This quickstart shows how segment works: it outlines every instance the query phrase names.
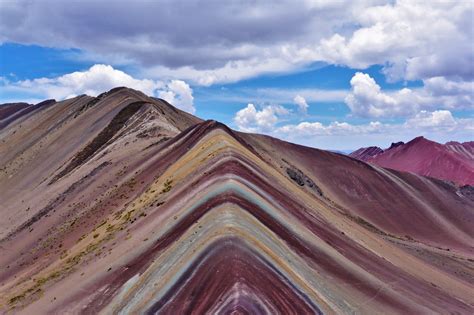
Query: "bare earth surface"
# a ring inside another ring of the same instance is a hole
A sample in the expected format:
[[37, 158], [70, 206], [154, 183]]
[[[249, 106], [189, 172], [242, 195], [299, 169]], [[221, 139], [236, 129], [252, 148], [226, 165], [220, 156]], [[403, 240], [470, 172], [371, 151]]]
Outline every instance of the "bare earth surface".
[[[445, 181], [383, 168], [338, 154], [291, 144], [267, 136], [238, 133], [215, 121], [204, 121], [176, 109], [167, 103], [127, 88], [116, 88], [97, 97], [81, 96], [61, 102], [51, 102], [14, 119], [0, 129], [0, 313], [25, 314], [135, 314], [139, 313], [182, 314], [354, 314], [431, 314], [474, 314], [474, 191]], [[15, 112], [31, 108], [28, 104]]]

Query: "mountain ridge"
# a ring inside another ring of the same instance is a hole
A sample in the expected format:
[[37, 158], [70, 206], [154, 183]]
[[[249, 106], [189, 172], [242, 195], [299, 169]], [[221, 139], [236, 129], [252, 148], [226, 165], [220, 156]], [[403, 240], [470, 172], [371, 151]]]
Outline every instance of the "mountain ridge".
[[450, 180], [460, 185], [474, 185], [474, 141], [461, 143], [452, 141], [442, 144], [419, 136], [406, 143], [400, 142], [391, 145], [388, 149], [384, 150], [378, 147], [361, 148], [348, 155], [363, 161], [384, 167], [415, 173], [420, 175], [433, 177], [444, 180]]
[[[22, 313], [112, 313], [125, 312], [156, 313], [226, 313], [234, 311], [264, 314], [277, 313], [427, 312], [449, 310], [467, 314], [471, 309], [472, 249], [470, 231], [474, 216], [469, 210], [474, 203], [454, 185], [425, 177], [384, 169], [335, 153], [296, 145], [266, 136], [237, 132], [218, 122], [201, 120], [133, 90], [120, 89], [96, 98], [83, 96], [57, 103], [40, 112], [28, 115], [0, 131], [0, 186], [4, 208], [0, 210], [5, 220], [0, 226], [0, 267], [0, 291], [2, 311]], [[112, 134], [94, 147], [94, 152], [54, 182], [49, 181], [59, 174], [115, 120], [121, 121]], [[135, 102], [144, 102], [122, 121], [120, 112]]]

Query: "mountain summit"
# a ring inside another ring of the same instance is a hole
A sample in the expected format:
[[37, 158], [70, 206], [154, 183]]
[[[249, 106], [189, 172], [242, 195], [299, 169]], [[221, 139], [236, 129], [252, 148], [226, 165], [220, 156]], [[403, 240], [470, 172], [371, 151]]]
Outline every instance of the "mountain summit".
[[[1, 311], [24, 314], [79, 313], [247, 314], [394, 313], [472, 313], [473, 249], [472, 229], [474, 201], [469, 192], [443, 181], [374, 166], [343, 155], [296, 145], [266, 136], [237, 132], [216, 121], [205, 121], [181, 111], [164, 101], [127, 88], [117, 88], [95, 97], [80, 96], [33, 110], [13, 120], [0, 130], [0, 215], [0, 307]], [[389, 150], [403, 151], [405, 144]]]

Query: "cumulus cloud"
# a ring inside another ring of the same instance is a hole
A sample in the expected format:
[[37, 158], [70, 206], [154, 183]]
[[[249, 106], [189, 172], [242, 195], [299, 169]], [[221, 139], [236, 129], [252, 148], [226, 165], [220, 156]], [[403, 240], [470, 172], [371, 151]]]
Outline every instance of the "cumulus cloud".
[[294, 137], [295, 135], [300, 136], [342, 135], [367, 134], [380, 133], [386, 130], [389, 125], [383, 124], [379, 122], [371, 122], [367, 124], [359, 125], [355, 125], [344, 122], [336, 121], [326, 125], [319, 122], [303, 122], [294, 125], [290, 124], [279, 127], [276, 131], [276, 135], [280, 134], [286, 137], [290, 136]]
[[455, 118], [449, 110], [439, 110], [429, 111], [423, 110], [411, 116], [404, 121], [393, 123], [386, 123], [379, 121], [373, 121], [357, 124], [335, 121], [326, 124], [318, 121], [304, 121], [297, 123], [285, 123], [289, 111], [285, 108], [277, 107], [281, 112], [280, 114], [275, 111], [275, 107], [270, 106], [264, 107], [259, 110], [252, 104], [248, 104], [247, 107], [237, 112], [234, 118], [234, 122], [239, 130], [248, 132], [261, 133], [301, 144], [317, 147], [337, 149], [355, 149], [359, 147], [399, 141], [408, 141], [420, 135], [440, 141], [448, 141], [455, 139], [462, 141], [471, 141], [474, 130], [474, 118]]
[[[393, 114], [400, 111], [400, 107], [396, 99], [393, 97], [381, 92], [380, 86], [367, 74], [357, 72], [352, 78], [350, 82], [351, 86], [351, 93], [344, 100], [354, 115], [377, 117], [385, 116], [389, 113]], [[404, 93], [408, 93], [406, 89]]]
[[449, 80], [444, 77], [435, 77], [424, 80], [423, 79], [425, 89], [430, 92], [434, 96], [438, 97], [449, 96], [464, 96], [465, 101], [459, 100], [458, 99], [457, 103], [464, 103], [473, 106], [472, 101], [472, 96], [474, 93], [474, 81], [453, 80]]
[[352, 78], [350, 82], [351, 86], [351, 92], [345, 97], [345, 102], [348, 106], [354, 115], [364, 117], [404, 117], [412, 115], [422, 110], [432, 110], [436, 108], [447, 109], [473, 109], [474, 105], [474, 84], [471, 82], [465, 82], [461, 80], [449, 80], [443, 77], [436, 77], [425, 80], [422, 88], [409, 89], [409, 88], [387, 92], [382, 91], [380, 86], [368, 74], [357, 72]]
[[439, 142], [446, 142], [455, 139], [459, 141], [471, 141], [474, 130], [474, 119], [470, 118], [455, 118], [451, 115], [446, 113], [426, 112], [419, 114], [417, 118], [410, 119], [404, 122], [393, 124], [386, 124], [379, 122], [371, 122], [363, 124], [352, 124], [345, 122], [340, 123], [336, 122], [325, 124], [317, 122], [304, 122], [294, 125], [285, 125], [275, 130], [271, 135], [294, 142], [306, 145], [328, 149], [346, 150], [348, 149], [352, 150], [370, 145], [387, 146], [392, 142], [403, 141], [408, 141], [420, 135]]
[[425, 134], [434, 130], [438, 131], [449, 132], [449, 130], [464, 131], [474, 130], [474, 119], [455, 119], [449, 110], [438, 110], [433, 112], [425, 111], [421, 111], [412, 117], [401, 123], [390, 124], [374, 121], [364, 124], [352, 124], [345, 122], [340, 122], [336, 121], [325, 125], [319, 122], [302, 122], [298, 124], [289, 124], [281, 126], [275, 129], [275, 135], [279, 135], [286, 138], [290, 137], [292, 138], [304, 136], [342, 136], [367, 135], [395, 133], [402, 134], [404, 130], [414, 135]]
[[237, 112], [234, 117], [234, 122], [239, 130], [247, 132], [265, 133], [277, 136], [282, 136], [286, 139], [288, 135], [306, 136], [344, 134], [354, 134], [382, 132], [387, 125], [378, 122], [371, 122], [366, 125], [352, 125], [346, 122], [333, 122], [328, 125], [324, 125], [319, 122], [312, 122], [304, 121], [298, 124], [289, 124], [281, 125], [286, 121], [291, 113], [289, 109], [279, 105], [268, 105], [264, 106], [260, 109], [250, 102], [246, 107]]
[[413, 117], [407, 120], [406, 125], [412, 127], [430, 127], [428, 128], [434, 127], [438, 128], [443, 127], [448, 127], [448, 128], [456, 126], [457, 123], [450, 111], [446, 110], [437, 110], [432, 112], [428, 112], [424, 110], [421, 111]]
[[403, 141], [408, 141], [416, 137], [421, 135], [440, 142], [446, 142], [455, 139], [462, 141], [471, 141], [474, 130], [474, 119], [470, 118], [454, 118], [449, 111], [437, 111], [431, 112], [425, 111], [418, 114], [404, 122], [392, 124], [387, 124], [376, 121], [363, 124], [352, 124], [345, 122], [340, 123], [336, 122], [325, 124], [317, 122], [304, 122], [294, 125], [285, 125], [277, 129], [271, 135], [285, 139], [289, 141], [316, 147], [344, 150], [350, 149], [352, 150], [370, 145], [387, 146], [392, 142]]
[[177, 107], [191, 113], [195, 112], [193, 101], [192, 90], [186, 82], [178, 80], [172, 80], [166, 84], [160, 80], [141, 79], [137, 79], [122, 71], [115, 69], [109, 65], [97, 64], [84, 71], [78, 71], [53, 78], [39, 78], [30, 80], [16, 81], [12, 82], [5, 78], [0, 79], [0, 91], [3, 94], [21, 94], [25, 96], [25, 99], [41, 99], [52, 98], [61, 100], [83, 94], [94, 96], [118, 86], [124, 86], [138, 90], [148, 95], [161, 97]]
[[394, 3], [377, 6], [370, 6], [355, 16], [355, 21], [362, 26], [349, 35], [336, 33], [330, 37], [321, 40], [321, 44], [318, 48], [322, 58], [333, 63], [343, 64], [356, 68], [365, 68], [374, 64], [386, 65], [385, 72], [390, 79], [397, 80], [401, 78], [412, 80], [417, 79], [423, 79], [440, 76], [448, 77], [455, 75], [471, 81], [474, 77], [474, 70], [471, 66], [474, 58], [474, 50], [471, 44], [473, 36], [474, 24], [472, 17], [474, 8], [468, 1], [433, 1], [415, 1], [399, 0]]
[[270, 105], [264, 106], [261, 110], [257, 109], [254, 104], [249, 103], [246, 107], [238, 111], [234, 117], [234, 121], [238, 128], [243, 131], [250, 132], [265, 132], [272, 131], [274, 127], [277, 122], [281, 121], [282, 115], [286, 115], [290, 112], [285, 108], [278, 105]]
[[158, 96], [163, 99], [177, 107], [187, 112], [194, 114], [195, 112], [195, 108], [193, 104], [194, 99], [192, 94], [192, 90], [189, 85], [185, 82], [180, 80], [173, 80], [166, 85], [166, 89], [159, 92]]
[[298, 107], [299, 111], [304, 114], [307, 113], [308, 105], [305, 98], [298, 94], [298, 96], [297, 94], [293, 100], [294, 102]]

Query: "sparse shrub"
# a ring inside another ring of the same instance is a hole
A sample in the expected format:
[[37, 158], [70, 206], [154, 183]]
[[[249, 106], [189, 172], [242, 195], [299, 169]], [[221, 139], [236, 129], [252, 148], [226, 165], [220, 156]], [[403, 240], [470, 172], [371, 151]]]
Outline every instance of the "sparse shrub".
[[170, 191], [172, 188], [172, 186], [173, 180], [167, 179], [164, 184], [164, 189], [163, 187], [162, 193], [166, 193]]

